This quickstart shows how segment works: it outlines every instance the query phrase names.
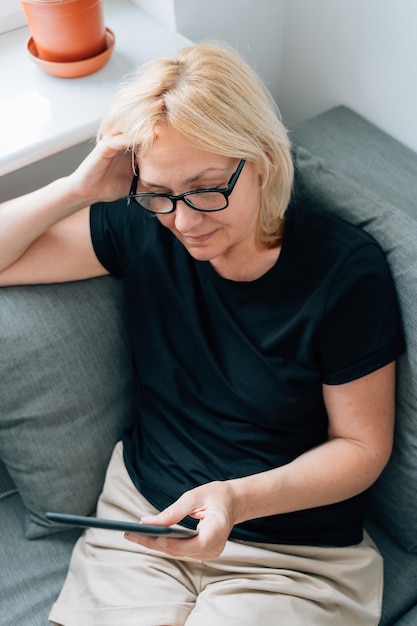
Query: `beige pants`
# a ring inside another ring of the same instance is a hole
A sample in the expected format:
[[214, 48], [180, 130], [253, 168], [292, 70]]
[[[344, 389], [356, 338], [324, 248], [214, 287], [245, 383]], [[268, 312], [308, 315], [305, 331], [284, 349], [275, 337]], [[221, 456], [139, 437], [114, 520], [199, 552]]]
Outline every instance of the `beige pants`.
[[[50, 614], [51, 623], [67, 626], [293, 626], [368, 626], [378, 624], [382, 591], [382, 560], [368, 535], [360, 545], [340, 548], [276, 545], [230, 541], [219, 558], [205, 562], [188, 559], [171, 559], [125, 540], [122, 532], [88, 529], [80, 538], [74, 549], [67, 578], [62, 591]], [[124, 466], [122, 444], [118, 443], [114, 451], [97, 511], [99, 517], [136, 521], [146, 513], [154, 513], [155, 509], [138, 492], [132, 483]]]

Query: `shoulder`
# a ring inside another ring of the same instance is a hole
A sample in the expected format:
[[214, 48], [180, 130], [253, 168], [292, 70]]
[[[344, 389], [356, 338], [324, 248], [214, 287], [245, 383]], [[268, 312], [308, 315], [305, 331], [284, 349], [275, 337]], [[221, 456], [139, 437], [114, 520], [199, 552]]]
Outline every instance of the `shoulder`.
[[143, 264], [146, 259], [152, 261], [162, 255], [169, 254], [169, 250], [173, 245], [164, 231], [168, 231], [161, 226], [158, 220], [138, 207], [127, 203], [126, 198], [110, 203], [98, 203], [91, 206], [90, 213], [90, 226], [92, 243], [97, 256], [104, 267], [114, 275], [121, 276]]
[[293, 205], [289, 208], [286, 220], [290, 229], [292, 229], [296, 238], [304, 242], [309, 241], [311, 246], [317, 248], [319, 244], [327, 246], [326, 248], [338, 250], [341, 252], [355, 249], [361, 246], [374, 246], [379, 248], [379, 245], [374, 238], [360, 227], [345, 220], [327, 210], [322, 210], [315, 206], [311, 206], [306, 203], [302, 205]]
[[312, 272], [315, 268], [319, 273], [323, 272], [328, 276], [337, 273], [341, 267], [355, 265], [360, 259], [363, 271], [369, 264], [369, 268], [376, 265], [383, 267], [387, 265], [385, 255], [381, 247], [375, 239], [360, 227], [342, 219], [329, 211], [303, 204], [302, 206], [290, 206], [286, 218], [283, 246], [287, 248], [286, 253], [290, 264], [300, 272]]
[[375, 296], [375, 288], [381, 293], [393, 290], [391, 273], [384, 253], [377, 241], [361, 228], [339, 218], [329, 212], [307, 206], [291, 206], [287, 216], [281, 255], [285, 270], [291, 280], [305, 294], [320, 293], [323, 303], [335, 299], [340, 299], [343, 295], [363, 297], [364, 290]]
[[106, 203], [98, 203], [91, 206], [90, 213], [90, 221], [93, 240], [96, 236], [101, 236], [106, 235], [114, 240], [117, 239], [127, 245], [141, 243], [141, 245], [156, 238], [161, 239], [160, 232], [166, 230], [162, 228], [157, 219], [151, 214], [146, 212], [133, 203], [129, 203], [125, 197], [117, 201]]

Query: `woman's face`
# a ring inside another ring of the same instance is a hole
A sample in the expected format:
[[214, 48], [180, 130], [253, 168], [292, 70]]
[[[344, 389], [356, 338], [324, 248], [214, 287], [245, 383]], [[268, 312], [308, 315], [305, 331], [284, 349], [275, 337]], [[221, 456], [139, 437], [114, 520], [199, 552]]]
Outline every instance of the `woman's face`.
[[[157, 216], [158, 220], [176, 236], [195, 259], [209, 261], [219, 269], [245, 261], [256, 255], [258, 250], [257, 233], [259, 218], [259, 201], [260, 193], [258, 172], [254, 165], [246, 162], [229, 199], [229, 206], [221, 211], [209, 213], [197, 211], [188, 206], [182, 201], [178, 201], [176, 209], [173, 213]], [[179, 133], [166, 127], [159, 127], [157, 138], [151, 149], [139, 160], [140, 184], [140, 191], [145, 192], [167, 193], [173, 195], [204, 188], [226, 187], [229, 180], [239, 164], [240, 160], [208, 153], [187, 143]]]

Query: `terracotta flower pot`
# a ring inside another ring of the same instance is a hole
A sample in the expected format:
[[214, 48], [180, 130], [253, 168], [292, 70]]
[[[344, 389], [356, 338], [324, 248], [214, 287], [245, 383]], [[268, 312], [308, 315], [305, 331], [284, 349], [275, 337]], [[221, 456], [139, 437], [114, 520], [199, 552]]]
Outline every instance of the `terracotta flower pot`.
[[39, 58], [47, 61], [62, 62], [72, 62], [91, 58], [103, 52], [107, 47], [102, 0], [21, 0], [36, 47]]

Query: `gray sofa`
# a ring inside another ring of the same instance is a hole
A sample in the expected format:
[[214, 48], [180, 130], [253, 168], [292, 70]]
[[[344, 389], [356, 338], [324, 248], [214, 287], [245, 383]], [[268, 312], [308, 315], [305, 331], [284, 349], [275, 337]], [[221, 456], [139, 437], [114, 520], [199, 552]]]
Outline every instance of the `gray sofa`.
[[[48, 611], [60, 589], [78, 530], [66, 530], [46, 521], [43, 515], [48, 509], [86, 514], [93, 512], [111, 450], [132, 415], [132, 375], [123, 309], [123, 290], [115, 279], [107, 277], [65, 285], [3, 288], [0, 292], [0, 459], [0, 626], [45, 626]], [[395, 447], [390, 463], [370, 495], [368, 528], [385, 557], [385, 589], [381, 625], [411, 626], [417, 624], [417, 204], [417, 156], [348, 109], [341, 106], [301, 125], [293, 132], [294, 154], [297, 170], [296, 201], [318, 204], [367, 229], [384, 247], [397, 284], [408, 351], [400, 358], [398, 369], [397, 421]]]

